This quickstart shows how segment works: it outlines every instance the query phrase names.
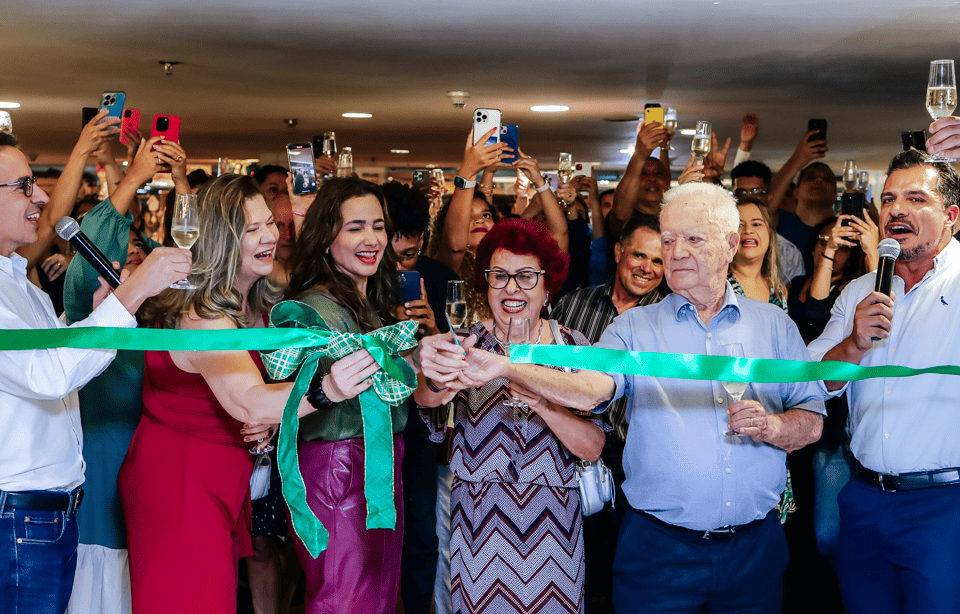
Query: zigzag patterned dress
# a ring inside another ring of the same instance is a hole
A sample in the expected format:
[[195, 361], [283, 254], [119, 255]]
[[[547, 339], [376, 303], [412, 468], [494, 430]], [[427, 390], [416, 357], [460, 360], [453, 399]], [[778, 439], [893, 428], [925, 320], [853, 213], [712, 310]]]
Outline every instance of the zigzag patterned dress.
[[[453, 609], [459, 613], [583, 613], [584, 552], [580, 504], [574, 458], [560, 443], [537, 414], [504, 405], [511, 400], [507, 379], [496, 379], [479, 388], [463, 391], [454, 399], [455, 421], [451, 467], [455, 475], [451, 497], [452, 533], [450, 544]], [[496, 339], [478, 322], [468, 332], [478, 335], [477, 347], [500, 355], [504, 353]], [[590, 344], [579, 332], [561, 329], [567, 344], [586, 345]], [[435, 416], [431, 429], [441, 432], [447, 416]]]

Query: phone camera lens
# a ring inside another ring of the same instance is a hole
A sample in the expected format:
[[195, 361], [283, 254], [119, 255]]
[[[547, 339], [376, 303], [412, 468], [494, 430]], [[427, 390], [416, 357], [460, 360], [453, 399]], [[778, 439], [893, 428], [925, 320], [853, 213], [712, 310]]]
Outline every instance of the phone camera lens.
[[169, 119], [165, 117], [160, 117], [162, 118], [158, 118], [156, 126], [158, 130], [162, 131], [166, 131], [169, 127]]

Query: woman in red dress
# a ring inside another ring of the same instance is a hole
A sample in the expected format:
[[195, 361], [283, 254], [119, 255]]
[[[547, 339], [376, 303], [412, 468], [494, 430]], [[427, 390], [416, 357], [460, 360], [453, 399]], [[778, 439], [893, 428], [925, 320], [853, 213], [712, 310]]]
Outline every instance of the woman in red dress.
[[[265, 384], [263, 365], [254, 351], [145, 352], [144, 412], [118, 477], [128, 537], [133, 605], [135, 614], [179, 612], [235, 613], [238, 558], [251, 554], [249, 528], [250, 506], [249, 482], [253, 465], [252, 446], [265, 447], [273, 433], [293, 384]], [[279, 232], [254, 179], [238, 175], [225, 175], [208, 184], [199, 193], [200, 236], [192, 249], [197, 290], [166, 290], [140, 312], [146, 325], [195, 330], [218, 330], [264, 326], [265, 315], [281, 294], [269, 279]], [[300, 401], [300, 416], [315, 410], [305, 401]]]

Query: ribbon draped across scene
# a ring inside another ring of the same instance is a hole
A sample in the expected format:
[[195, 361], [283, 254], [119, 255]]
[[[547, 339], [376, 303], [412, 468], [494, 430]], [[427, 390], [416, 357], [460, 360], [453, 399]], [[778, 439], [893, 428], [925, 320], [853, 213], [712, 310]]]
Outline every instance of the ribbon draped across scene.
[[297, 457], [298, 407], [316, 373], [318, 360], [325, 355], [335, 361], [361, 349], [366, 349], [382, 368], [371, 376], [372, 386], [360, 393], [364, 446], [364, 489], [367, 507], [366, 529], [394, 529], [396, 524], [393, 440], [391, 406], [397, 406], [413, 393], [416, 386], [416, 374], [399, 353], [416, 346], [415, 335], [419, 324], [413, 320], [378, 329], [366, 335], [330, 331], [323, 319], [311, 306], [295, 301], [283, 301], [271, 309], [270, 326], [277, 328], [307, 329], [326, 333], [326, 343], [308, 348], [288, 348], [260, 353], [271, 379], [283, 381], [299, 370], [294, 385], [283, 412], [278, 444], [278, 461], [284, 497], [290, 510], [293, 528], [314, 559], [326, 548], [330, 534], [309, 508]]
[[[329, 535], [306, 504], [305, 491], [297, 460], [298, 405], [308, 389], [321, 355], [336, 359], [365, 347], [382, 367], [373, 377], [373, 386], [360, 394], [365, 444], [365, 492], [368, 507], [367, 528], [393, 528], [395, 524], [391, 407], [399, 404], [411, 394], [416, 384], [415, 373], [398, 354], [415, 346], [416, 322], [407, 321], [362, 335], [331, 332], [316, 311], [302, 303], [286, 301], [273, 307], [269, 329], [211, 330], [142, 329], [97, 327], [0, 331], [0, 351], [36, 350], [60, 347], [158, 351], [199, 351], [260, 350], [267, 368], [275, 379], [284, 379], [300, 369], [284, 410], [278, 445], [278, 460], [284, 492], [297, 534], [315, 558], [326, 546]], [[777, 383], [825, 380], [850, 381], [886, 377], [907, 377], [925, 374], [960, 375], [960, 366], [951, 365], [916, 368], [895, 365], [866, 367], [838, 361], [814, 362], [612, 350], [585, 346], [511, 345], [510, 361], [644, 376], [702, 380]]]

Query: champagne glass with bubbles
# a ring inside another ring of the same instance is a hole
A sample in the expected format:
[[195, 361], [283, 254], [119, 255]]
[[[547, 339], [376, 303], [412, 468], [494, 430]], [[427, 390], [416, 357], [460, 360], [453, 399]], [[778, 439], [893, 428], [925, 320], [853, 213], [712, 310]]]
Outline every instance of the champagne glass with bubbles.
[[[178, 246], [183, 249], [190, 249], [199, 237], [199, 214], [197, 204], [197, 194], [177, 194], [170, 230], [171, 237]], [[189, 277], [173, 284], [169, 287], [176, 289], [196, 289], [196, 285], [190, 282]]]
[[[524, 345], [530, 343], [530, 322], [529, 318], [510, 318], [508, 321], [508, 327], [503, 345], [505, 354], [509, 357], [511, 345]], [[527, 405], [514, 396], [511, 403], [507, 403], [508, 406], [518, 409], [530, 409]]]
[[[675, 109], [671, 107], [668, 107], [664, 116], [664, 128], [672, 141], [676, 131], [677, 125], [677, 113]], [[675, 150], [672, 145], [669, 148], [670, 152]]]
[[[935, 121], [952, 115], [957, 106], [957, 93], [954, 60], [936, 60], [931, 62], [926, 99], [926, 107], [928, 112]], [[953, 162], [954, 160], [936, 156], [932, 156], [931, 161]]]
[[[740, 401], [749, 384], [747, 382], [727, 381], [721, 381], [720, 383], [731, 399], [731, 405]], [[721, 355], [740, 358], [744, 357], [743, 345], [739, 343], [721, 344]], [[728, 437], [740, 434], [728, 429], [726, 433]]]
[[464, 291], [464, 282], [461, 280], [449, 280], [447, 283], [447, 291], [445, 309], [447, 321], [452, 333], [456, 329], [463, 328], [466, 321], [467, 313]]
[[[567, 184], [572, 179], [573, 169], [572, 155], [569, 153], [560, 153], [558, 168], [558, 176], [561, 184]], [[570, 203], [562, 199], [561, 202], [564, 206], [568, 206]]]
[[703, 164], [705, 159], [711, 150], [711, 124], [707, 121], [697, 121], [696, 133], [693, 138], [691, 146], [691, 150], [695, 155], [696, 164]]
[[853, 190], [856, 186], [858, 171], [855, 160], [846, 160], [844, 165], [843, 176], [843, 182], [846, 190]]

